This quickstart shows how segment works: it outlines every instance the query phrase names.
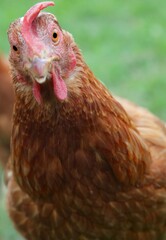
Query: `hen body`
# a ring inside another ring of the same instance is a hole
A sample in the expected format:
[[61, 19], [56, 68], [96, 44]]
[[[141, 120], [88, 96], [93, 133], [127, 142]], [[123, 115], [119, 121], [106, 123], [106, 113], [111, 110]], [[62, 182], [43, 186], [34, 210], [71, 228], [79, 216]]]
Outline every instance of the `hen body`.
[[[79, 50], [70, 34], [61, 29], [53, 15], [46, 13], [38, 14], [46, 5], [38, 4], [28, 11], [24, 18], [16, 21], [11, 25], [8, 33], [11, 46], [10, 60], [12, 67], [12, 72], [15, 91], [15, 102], [12, 137], [12, 153], [9, 171], [13, 173], [8, 180], [8, 207], [9, 213], [17, 229], [28, 239], [53, 240], [89, 240], [93, 239], [100, 240], [132, 240], [147, 239], [154, 240], [163, 239], [166, 231], [166, 130], [164, 124], [145, 110], [135, 107], [139, 120], [132, 113], [132, 103], [124, 104], [128, 115], [121, 105], [96, 78], [85, 63]], [[31, 38], [27, 33], [34, 33], [33, 44], [41, 34], [48, 21], [56, 30], [60, 38], [50, 52], [47, 48], [51, 41], [44, 38], [48, 37], [46, 33], [37, 47], [28, 45]], [[53, 59], [49, 71], [43, 70], [47, 58]], [[41, 59], [38, 50], [44, 43], [47, 50], [43, 54], [45, 58]], [[25, 60], [33, 58], [32, 63]], [[142, 128], [141, 122], [146, 123]], [[146, 122], [146, 115], [150, 121]]]

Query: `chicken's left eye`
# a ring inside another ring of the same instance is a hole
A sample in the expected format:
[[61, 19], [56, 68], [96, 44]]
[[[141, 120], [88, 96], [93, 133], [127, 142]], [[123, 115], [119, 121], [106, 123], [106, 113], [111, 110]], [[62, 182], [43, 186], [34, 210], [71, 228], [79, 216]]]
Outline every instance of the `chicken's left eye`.
[[14, 51], [18, 51], [18, 48], [14, 45], [13, 44], [13, 49]]
[[53, 42], [57, 43], [59, 39], [59, 37], [57, 31], [54, 31], [52, 35], [52, 38]]

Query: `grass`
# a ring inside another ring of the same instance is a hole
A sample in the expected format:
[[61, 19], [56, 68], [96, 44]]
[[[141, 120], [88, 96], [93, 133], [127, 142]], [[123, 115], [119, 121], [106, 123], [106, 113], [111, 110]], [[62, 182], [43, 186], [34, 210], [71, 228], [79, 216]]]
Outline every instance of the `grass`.
[[[82, 1], [72, 0], [57, 0], [55, 8], [50, 8], [47, 10], [55, 13], [62, 27], [71, 32], [82, 51], [86, 61], [97, 77], [109, 87], [110, 91], [133, 101], [147, 108], [164, 120], [166, 120], [166, 41], [166, 33], [165, 29], [166, 17], [165, 11], [166, 7], [166, 0], [148, 0], [144, 1], [136, 0], [101, 0], [86, 0]], [[13, 20], [23, 15], [30, 6], [37, 2], [33, 0], [26, 1], [26, 0], [19, 1], [15, 0], [1, 0], [0, 7], [0, 50], [8, 54], [9, 48], [6, 32], [9, 25]], [[0, 240], [18, 239], [7, 219], [4, 208], [4, 201], [0, 205]]]

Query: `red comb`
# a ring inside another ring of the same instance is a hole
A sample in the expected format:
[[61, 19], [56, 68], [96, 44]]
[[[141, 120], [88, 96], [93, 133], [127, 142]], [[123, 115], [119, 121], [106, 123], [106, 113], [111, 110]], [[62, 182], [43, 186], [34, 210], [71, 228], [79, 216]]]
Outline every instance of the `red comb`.
[[32, 33], [32, 23], [36, 17], [37, 17], [41, 10], [49, 6], [54, 6], [54, 2], [48, 1], [49, 2], [44, 2], [38, 3], [29, 9], [26, 13], [23, 19], [22, 28], [22, 34], [26, 42], [30, 44], [28, 45], [32, 45], [34, 41], [34, 37]]

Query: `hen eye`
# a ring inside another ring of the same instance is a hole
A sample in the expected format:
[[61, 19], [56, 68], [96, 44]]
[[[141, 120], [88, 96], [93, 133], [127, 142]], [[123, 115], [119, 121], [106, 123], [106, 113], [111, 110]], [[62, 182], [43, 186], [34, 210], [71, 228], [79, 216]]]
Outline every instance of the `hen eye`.
[[57, 43], [59, 39], [57, 31], [54, 31], [52, 35], [52, 38], [53, 42]]
[[14, 51], [18, 51], [18, 48], [14, 45], [13, 44], [13, 49]]

